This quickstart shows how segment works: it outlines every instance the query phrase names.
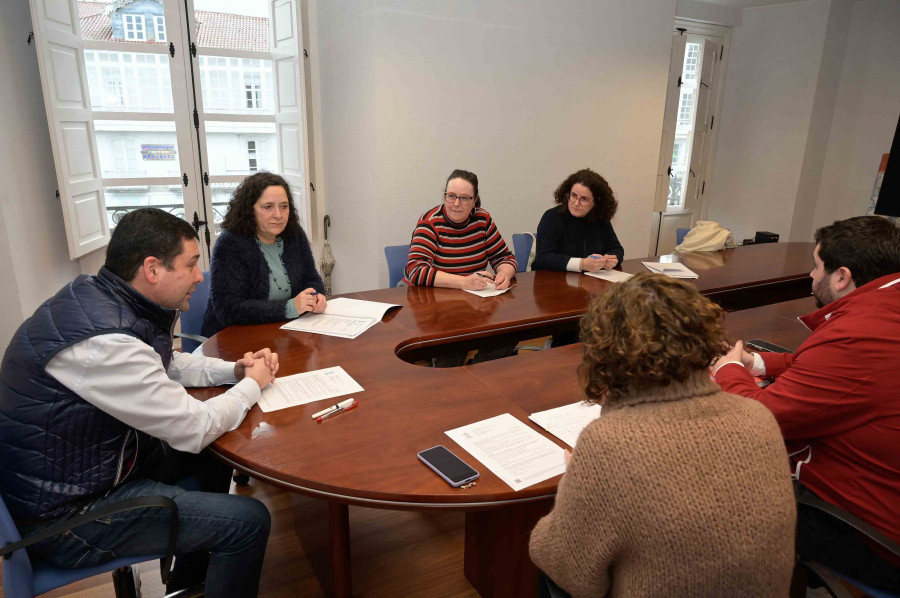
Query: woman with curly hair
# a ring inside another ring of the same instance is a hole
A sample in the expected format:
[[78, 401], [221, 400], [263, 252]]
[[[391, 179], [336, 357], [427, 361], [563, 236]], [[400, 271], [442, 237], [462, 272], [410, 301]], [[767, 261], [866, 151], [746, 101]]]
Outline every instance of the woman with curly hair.
[[726, 347], [721, 308], [700, 295], [693, 285], [657, 274], [641, 273], [624, 283], [610, 286], [595, 299], [580, 324], [585, 353], [577, 373], [587, 401], [604, 405], [602, 415], [582, 431], [560, 484], [552, 512], [537, 523], [530, 540], [530, 554], [536, 565], [572, 596], [787, 596], [792, 572], [796, 511], [787, 456], [780, 430], [772, 414], [758, 402], [724, 392], [711, 380], [708, 367]]
[[202, 328], [202, 335], [211, 336], [230, 325], [267, 323], [295, 318], [307, 311], [322, 313], [326, 305], [324, 284], [316, 269], [309, 242], [300, 225], [289, 185], [282, 177], [268, 172], [259, 172], [246, 178], [235, 190], [222, 224], [223, 231], [216, 243], [212, 254], [210, 297]]
[[537, 230], [536, 256], [531, 269], [579, 272], [585, 271], [592, 272], [613, 268], [624, 259], [624, 250], [617, 237], [610, 222], [617, 210], [618, 204], [608, 183], [602, 176], [589, 169], [583, 169], [567, 177], [554, 192], [555, 201], [558, 205], [546, 211], [542, 217]]

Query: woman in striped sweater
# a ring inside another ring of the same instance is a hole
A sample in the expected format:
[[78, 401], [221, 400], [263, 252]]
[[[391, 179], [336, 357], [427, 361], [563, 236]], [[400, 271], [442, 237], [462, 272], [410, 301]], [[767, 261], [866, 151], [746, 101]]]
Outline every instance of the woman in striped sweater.
[[[443, 203], [425, 212], [419, 219], [411, 239], [409, 259], [405, 271], [405, 282], [410, 285], [433, 286], [475, 290], [484, 289], [491, 280], [498, 290], [507, 288], [517, 269], [516, 260], [502, 238], [489, 213], [480, 207], [481, 203], [478, 193], [478, 179], [475, 174], [464, 170], [454, 170], [447, 181]], [[493, 277], [485, 271], [489, 262], [494, 271]]]

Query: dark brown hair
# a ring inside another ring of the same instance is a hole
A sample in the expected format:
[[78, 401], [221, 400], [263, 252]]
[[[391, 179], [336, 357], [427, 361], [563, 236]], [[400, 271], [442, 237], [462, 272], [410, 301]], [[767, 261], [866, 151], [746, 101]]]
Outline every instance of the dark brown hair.
[[854, 217], [820, 228], [815, 233], [815, 240], [819, 247], [818, 254], [824, 265], [825, 272], [829, 274], [842, 267], [848, 268], [855, 286], [860, 287], [881, 277], [900, 272], [900, 229], [890, 221], [880, 216], [871, 215]]
[[577, 373], [588, 402], [615, 401], [620, 397], [642, 390], [666, 386], [673, 382], [685, 381], [692, 374], [709, 366], [712, 361], [722, 353], [725, 342], [721, 308], [701, 295], [693, 285], [659, 274], [643, 272], [623, 283], [611, 285], [593, 300], [580, 325], [584, 354]]
[[580, 184], [590, 189], [594, 199], [594, 205], [585, 218], [589, 221], [610, 221], [617, 211], [618, 203], [611, 188], [606, 180], [596, 172], [586, 168], [573, 173], [560, 184], [554, 193], [554, 198], [559, 207], [561, 213], [565, 213], [568, 209], [568, 197], [574, 184]]
[[445, 183], [442, 193], [446, 191], [447, 185], [452, 180], [458, 178], [462, 179], [473, 185], [475, 199], [476, 199], [474, 207], [481, 207], [481, 199], [479, 194], [478, 181], [477, 175], [472, 172], [460, 169], [455, 169], [450, 175]]
[[134, 279], [139, 268], [147, 257], [155, 257], [170, 271], [174, 266], [174, 259], [184, 251], [184, 240], [198, 240], [197, 232], [186, 221], [158, 208], [141, 208], [128, 213], [118, 222], [107, 247], [105, 267], [124, 280], [130, 282]]
[[285, 229], [282, 234], [283, 237], [298, 235], [301, 230], [298, 216], [289, 185], [281, 176], [268, 172], [259, 172], [245, 178], [235, 190], [229, 203], [228, 210], [222, 222], [221, 228], [250, 239], [256, 238], [257, 228], [254, 210], [254, 205], [269, 186], [280, 186], [286, 191], [289, 207], [289, 215]]

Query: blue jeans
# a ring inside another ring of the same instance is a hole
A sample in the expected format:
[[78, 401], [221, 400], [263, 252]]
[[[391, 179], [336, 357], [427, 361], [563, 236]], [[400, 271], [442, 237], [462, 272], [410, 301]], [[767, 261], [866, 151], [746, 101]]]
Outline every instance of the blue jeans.
[[[146, 478], [138, 478], [123, 484], [91, 503], [84, 511], [88, 512], [108, 504], [139, 496], [168, 496], [178, 505], [179, 529], [176, 551], [177, 558], [172, 577], [202, 581], [203, 573], [184, 569], [206, 566], [206, 597], [211, 598], [226, 597], [252, 597], [257, 595], [259, 579], [271, 522], [269, 512], [261, 502], [251, 497], [227, 494], [227, 478], [222, 479], [223, 474], [230, 477], [230, 470], [207, 459], [205, 473], [189, 476], [169, 484]], [[160, 507], [125, 512], [96, 522], [92, 522], [36, 545], [28, 551], [42, 560], [60, 568], [78, 568], [98, 565], [120, 557], [161, 555], [167, 553], [171, 512]], [[21, 530], [24, 536], [54, 522], [50, 521]], [[199, 465], [205, 461], [203, 457], [185, 455], [186, 459]], [[209, 492], [187, 490], [183, 487], [196, 488], [220, 490]], [[209, 480], [212, 471], [215, 479]]]

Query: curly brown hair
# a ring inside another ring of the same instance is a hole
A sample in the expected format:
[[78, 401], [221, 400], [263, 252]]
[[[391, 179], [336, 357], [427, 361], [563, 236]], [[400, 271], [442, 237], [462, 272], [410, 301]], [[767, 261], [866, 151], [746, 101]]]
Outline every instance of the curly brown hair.
[[623, 283], [611, 285], [593, 300], [580, 325], [584, 354], [577, 373], [588, 402], [614, 401], [637, 391], [666, 386], [673, 382], [684, 381], [692, 374], [707, 367], [724, 351], [725, 333], [722, 323], [723, 309], [701, 295], [693, 285], [659, 274], [643, 272]]
[[267, 187], [274, 186], [281, 186], [286, 192], [289, 205], [289, 215], [282, 237], [296, 236], [300, 233], [301, 227], [289, 185], [281, 176], [268, 172], [258, 172], [245, 178], [235, 190], [229, 202], [228, 210], [221, 224], [222, 229], [252, 239], [256, 238], [257, 232], [256, 220], [253, 207]]
[[599, 221], [610, 221], [614, 216], [618, 207], [618, 203], [610, 186], [604, 178], [589, 168], [585, 168], [570, 175], [560, 184], [554, 193], [554, 198], [559, 207], [560, 213], [565, 213], [568, 209], [568, 197], [574, 184], [580, 184], [590, 189], [594, 199], [594, 206], [585, 218], [590, 222]]

